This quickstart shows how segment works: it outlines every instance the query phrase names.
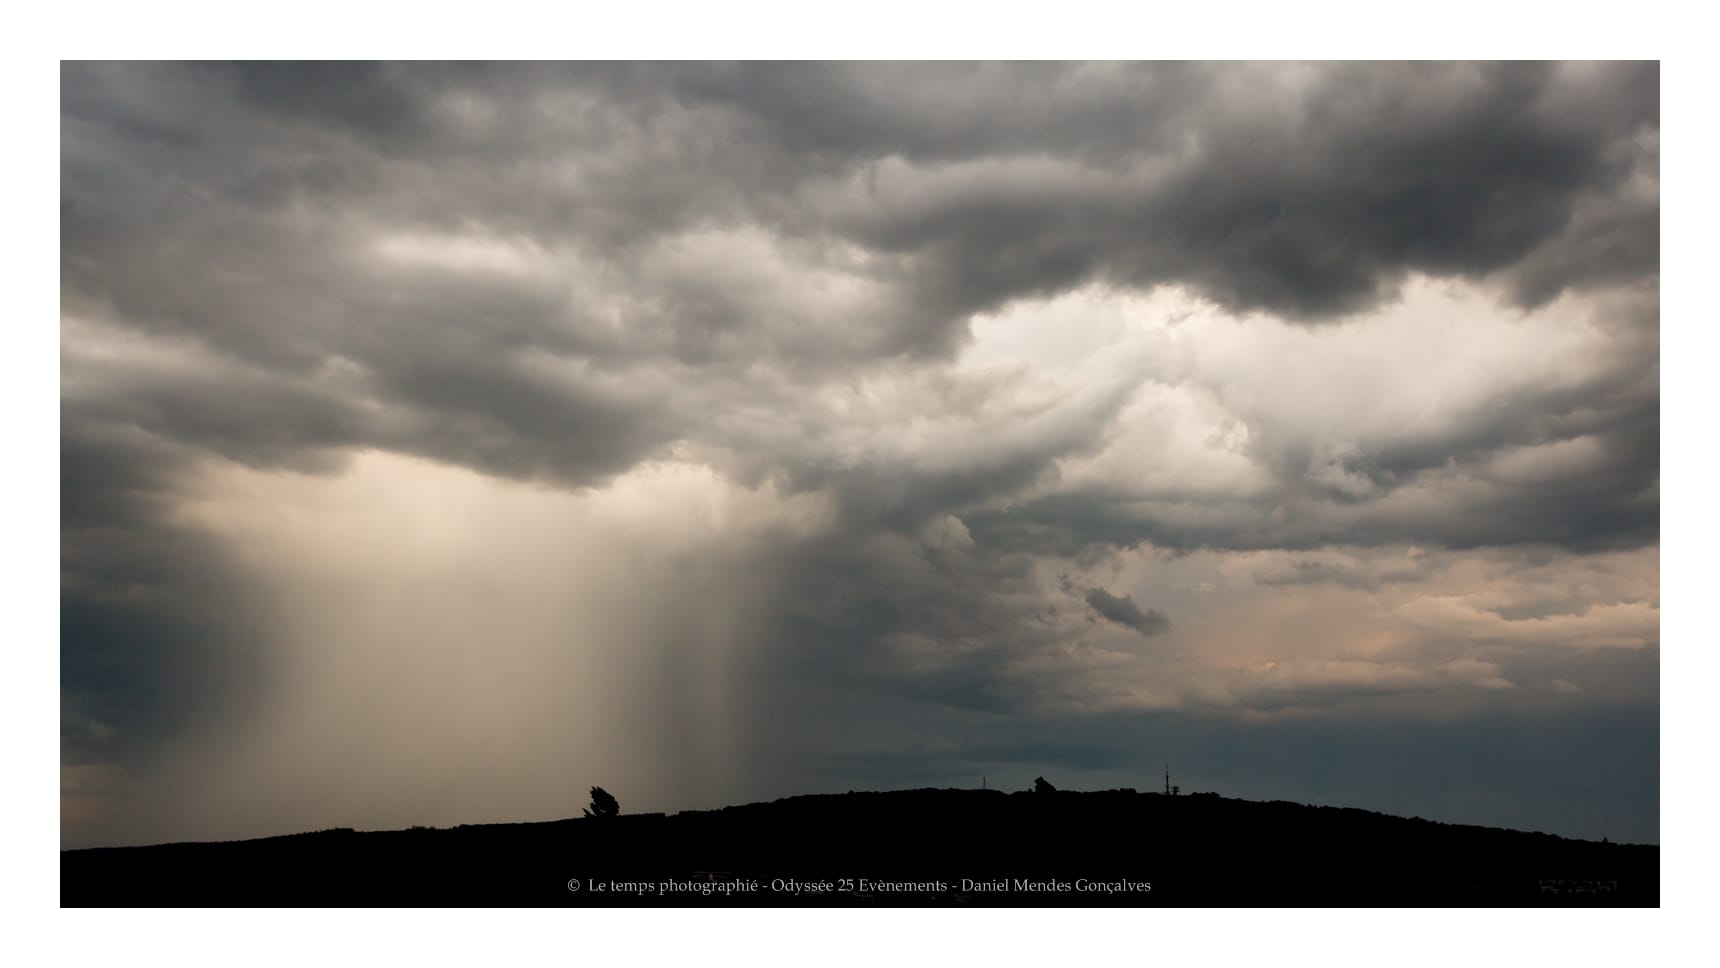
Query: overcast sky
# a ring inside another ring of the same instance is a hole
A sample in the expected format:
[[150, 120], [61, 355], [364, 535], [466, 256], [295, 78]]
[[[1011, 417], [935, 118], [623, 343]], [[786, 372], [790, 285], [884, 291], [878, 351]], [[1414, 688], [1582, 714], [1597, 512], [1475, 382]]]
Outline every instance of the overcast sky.
[[570, 817], [601, 784], [629, 811], [693, 809], [799, 793], [933, 785], [1157, 788], [1167, 762], [1181, 787], [1630, 841], [1659, 839], [1659, 72], [1656, 64], [1492, 65], [85, 65], [61, 69], [61, 845]]

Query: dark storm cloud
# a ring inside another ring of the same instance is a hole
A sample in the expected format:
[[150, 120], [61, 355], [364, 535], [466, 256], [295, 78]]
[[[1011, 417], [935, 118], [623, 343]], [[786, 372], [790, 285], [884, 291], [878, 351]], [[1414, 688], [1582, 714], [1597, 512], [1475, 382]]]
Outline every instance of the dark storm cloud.
[[1091, 588], [1084, 594], [1084, 599], [1100, 617], [1132, 629], [1145, 637], [1160, 633], [1169, 627], [1169, 621], [1162, 613], [1152, 609], [1143, 611], [1129, 595], [1116, 596], [1101, 588]]
[[244, 703], [259, 657], [252, 621], [258, 607], [254, 592], [232, 576], [228, 550], [204, 533], [175, 523], [169, 514], [186, 456], [127, 425], [66, 418], [61, 436], [60, 651], [61, 754], [64, 765], [101, 767], [151, 761], [164, 742]]
[[817, 694], [837, 683], [845, 690], [896, 694], [941, 706], [1008, 712], [1025, 710], [1058, 685], [1022, 676], [1017, 664], [1057, 646], [1065, 620], [1074, 617], [1075, 600], [1045, 588], [1035, 575], [1031, 556], [991, 554], [955, 543], [920, 542], [898, 535], [854, 533], [778, 550], [774, 563], [780, 638], [769, 645], [768, 665], [792, 671], [792, 678]]
[[[1635, 139], [1657, 131], [1658, 72], [1654, 65], [1601, 69], [1514, 64], [1155, 69], [1097, 66], [1006, 71], [987, 67], [809, 77], [799, 67], [765, 68], [729, 80], [730, 103], [764, 122], [774, 140], [822, 158], [846, 155], [866, 168], [865, 193], [836, 208], [836, 230], [871, 247], [919, 256], [923, 294], [957, 313], [985, 309], [1013, 296], [1056, 291], [1091, 277], [1135, 287], [1185, 281], [1234, 310], [1260, 309], [1313, 322], [1368, 307], [1406, 271], [1478, 276], [1508, 268], [1545, 246], [1541, 271], [1522, 293], [1541, 301], [1589, 275], [1567, 270], [1610, 250], [1622, 257], [1601, 281], [1640, 277], [1658, 270], [1657, 205], [1617, 206], [1571, 224], [1582, 201], [1609, 194], [1634, 172], [1657, 165], [1656, 149]], [[964, 98], [963, 124], [949, 124], [938, 104], [939, 90]]]
[[[67, 64], [61, 69], [62, 684], [65, 756], [77, 764], [137, 763], [246, 677], [266, 618], [228, 578], [225, 553], [174, 513], [211, 457], [269, 470], [332, 473], [366, 450], [401, 454], [578, 492], [663, 460], [706, 464], [740, 485], [828, 499], [832, 513], [817, 536], [781, 540], [740, 568], [758, 585], [758, 644], [741, 661], [758, 683], [757, 736], [771, 733], [766, 713], [852, 703], [857, 726], [831, 733], [832, 748], [906, 709], [1031, 717], [1139, 705], [1138, 684], [1114, 673], [1143, 635], [1174, 639], [1185, 623], [1099, 587], [1060, 587], [1045, 557], [1093, 565], [1125, 547], [1316, 550], [1326, 546], [1559, 547], [1562, 553], [1649, 545], [1658, 539], [1658, 65], [1339, 65]], [[1178, 286], [1257, 326], [1339, 334], [1422, 276], [1484, 287], [1513, 311], [1590, 298], [1612, 354], [1602, 363], [1453, 400], [1430, 394], [1422, 412], [1389, 426], [1273, 412], [1274, 359], [1238, 375], [1176, 371], [1168, 343], [1055, 387], [1023, 368], [953, 369], [982, 315], [1082, 289], [1140, 295]], [[1146, 486], [1129, 474], [1077, 479], [1070, 468], [1114, 450], [1131, 403], [1154, 386], [1213, 401], [1251, 431], [1235, 451], [1259, 480]], [[1363, 669], [1238, 687], [1232, 700], [1260, 711], [1414, 694], [1461, 677]], [[1372, 588], [1388, 576], [1313, 564], [1259, 582]], [[1581, 460], [1547, 464], [1534, 448], [1574, 448]]]
[[[1628, 183], [1657, 177], [1658, 71], [1651, 65], [685, 65], [330, 65], [66, 65], [62, 98], [62, 291], [69, 309], [196, 341], [251, 386], [246, 413], [206, 406], [189, 386], [125, 388], [138, 426], [242, 460], [269, 463], [268, 450], [368, 445], [414, 452], [507, 475], [597, 483], [680, 438], [722, 437], [702, 422], [743, 396], [744, 374], [776, 369], [792, 380], [865, 373], [896, 358], [946, 355], [964, 339], [969, 314], [1096, 280], [1122, 286], [1189, 285], [1224, 305], [1319, 323], [1374, 304], [1408, 271], [1467, 277], [1524, 270], [1522, 299], [1541, 302], [1567, 287], [1651, 278], [1657, 273], [1657, 199]], [[545, 263], [522, 278], [378, 257], [375, 244], [414, 237], [475, 240]], [[688, 233], [750, 230], [789, 263], [760, 293], [753, 255], [719, 239], [690, 258], [675, 255]], [[841, 309], [811, 309], [795, 290], [807, 272], [836, 271], [870, 286], [870, 297]], [[1453, 453], [1438, 443], [1423, 452], [1374, 453], [1360, 473], [1398, 477]], [[788, 467], [798, 459], [766, 450], [763, 462]]]

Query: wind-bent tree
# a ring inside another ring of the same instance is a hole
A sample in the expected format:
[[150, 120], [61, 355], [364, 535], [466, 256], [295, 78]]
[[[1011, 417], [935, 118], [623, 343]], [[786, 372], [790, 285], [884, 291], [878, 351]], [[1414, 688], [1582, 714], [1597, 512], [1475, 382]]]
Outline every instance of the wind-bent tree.
[[591, 802], [590, 806], [584, 809], [584, 817], [613, 817], [619, 813], [619, 806], [617, 801], [611, 794], [599, 787], [593, 786], [590, 790]]

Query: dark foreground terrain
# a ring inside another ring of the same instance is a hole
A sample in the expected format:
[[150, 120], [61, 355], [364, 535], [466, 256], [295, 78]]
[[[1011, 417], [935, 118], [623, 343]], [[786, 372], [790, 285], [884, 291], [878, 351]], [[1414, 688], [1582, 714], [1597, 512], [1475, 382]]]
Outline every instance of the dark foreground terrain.
[[1174, 797], [1129, 791], [1026, 793], [974, 790], [921, 790], [798, 797], [709, 811], [379, 832], [335, 830], [256, 840], [66, 851], [61, 854], [62, 906], [665, 906], [764, 905], [1388, 906], [1553, 905], [1658, 906], [1659, 848], [1578, 841], [1547, 835], [1398, 818], [1359, 810], [1245, 801], [1200, 794]]

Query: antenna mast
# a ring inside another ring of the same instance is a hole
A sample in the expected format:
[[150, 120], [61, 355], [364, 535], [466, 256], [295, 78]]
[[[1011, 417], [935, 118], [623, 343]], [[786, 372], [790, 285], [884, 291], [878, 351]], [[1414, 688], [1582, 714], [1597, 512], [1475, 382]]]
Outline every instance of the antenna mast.
[[1166, 796], [1172, 795], [1171, 794], [1170, 772], [1169, 773], [1168, 763], [1165, 768], [1165, 785], [1164, 792]]

